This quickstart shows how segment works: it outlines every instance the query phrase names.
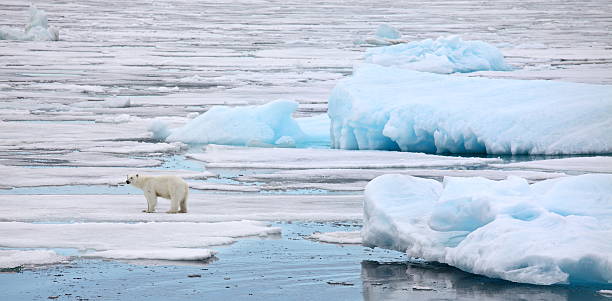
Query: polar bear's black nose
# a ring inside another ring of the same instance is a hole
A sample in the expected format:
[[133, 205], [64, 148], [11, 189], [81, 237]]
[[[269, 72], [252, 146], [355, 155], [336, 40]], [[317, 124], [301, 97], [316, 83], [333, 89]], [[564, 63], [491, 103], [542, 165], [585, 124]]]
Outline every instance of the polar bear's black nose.
[[128, 180], [126, 180], [126, 184], [130, 184], [130, 181]]

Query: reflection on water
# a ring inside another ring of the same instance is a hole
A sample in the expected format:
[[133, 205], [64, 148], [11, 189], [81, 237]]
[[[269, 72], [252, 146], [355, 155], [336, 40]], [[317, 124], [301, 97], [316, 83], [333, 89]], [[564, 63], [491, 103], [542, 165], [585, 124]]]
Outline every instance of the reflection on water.
[[512, 283], [507, 281], [493, 279], [464, 272], [458, 269], [443, 264], [398, 262], [390, 263], [381, 263], [374, 261], [363, 261], [361, 265], [361, 275], [363, 283], [363, 300], [370, 300], [506, 300], [611, 300], [596, 293], [597, 288], [576, 286], [542, 286]]

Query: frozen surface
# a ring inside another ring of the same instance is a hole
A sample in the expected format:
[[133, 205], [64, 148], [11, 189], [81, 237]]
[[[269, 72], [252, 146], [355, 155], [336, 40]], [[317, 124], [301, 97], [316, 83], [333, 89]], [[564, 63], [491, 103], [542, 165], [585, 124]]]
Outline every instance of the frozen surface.
[[188, 158], [206, 162], [206, 168], [242, 168], [299, 169], [349, 168], [347, 169], [368, 168], [451, 167], [469, 167], [484, 166], [490, 163], [498, 163], [502, 160], [495, 158], [473, 158], [438, 156], [419, 153], [410, 153], [375, 151], [358, 151], [327, 149], [305, 149], [237, 147], [233, 146], [207, 145], [204, 153], [197, 153], [187, 154]]
[[596, 156], [592, 157], [580, 157], [557, 159], [542, 160], [521, 162], [506, 164], [495, 164], [496, 167], [538, 170], [558, 171], [577, 172], [612, 173], [612, 157], [608, 156]]
[[612, 97], [612, 85], [593, 85], [547, 81], [531, 81], [469, 78], [435, 74], [369, 64], [362, 64], [352, 77], [340, 81], [331, 93], [328, 113], [331, 120], [332, 147], [346, 149], [378, 149], [441, 153], [534, 154], [584, 154], [612, 152]]
[[329, 137], [329, 130], [322, 129], [329, 126], [329, 120], [322, 115], [306, 118], [301, 122], [312, 134], [307, 131], [303, 131], [299, 124], [292, 116], [298, 106], [298, 102], [278, 100], [259, 106], [246, 106], [238, 107], [216, 106], [179, 128], [170, 130], [157, 123], [152, 124], [150, 128], [155, 138], [164, 138], [168, 141], [178, 141], [186, 143], [239, 145], [248, 146], [268, 146], [289, 147], [304, 146], [313, 141], [328, 145]]
[[0, 184], [0, 188], [5, 189], [21, 187], [52, 186], [77, 185], [108, 185], [115, 186], [124, 184], [128, 174], [170, 175], [176, 175], [188, 179], [200, 179], [214, 176], [213, 173], [205, 171], [170, 170], [139, 168], [124, 168], [120, 167], [114, 168], [102, 167], [52, 168], [33, 168], [14, 166], [8, 166], [0, 165], [3, 172], [12, 177], [6, 177]]
[[[252, 221], [231, 221], [215, 223], [167, 223], [163, 222], [137, 223], [82, 223], [60, 224], [36, 224], [17, 222], [3, 222], [0, 228], [1, 236], [0, 245], [7, 247], [26, 248], [74, 248], [82, 250], [96, 250], [101, 252], [85, 253], [90, 257], [98, 257], [124, 259], [153, 259], [176, 260], [192, 260], [196, 258], [207, 259], [215, 253], [210, 250], [200, 248], [208, 246], [229, 244], [235, 242], [237, 237], [256, 236], [266, 236], [280, 233], [280, 228], [270, 227], [267, 223]], [[95, 239], [92, 239], [92, 233], [95, 233]], [[19, 236], [11, 235], [20, 232]]]
[[59, 255], [53, 251], [49, 250], [0, 250], [0, 269], [8, 269], [23, 266], [30, 266], [41, 265], [54, 264], [66, 261], [66, 257]]
[[[158, 198], [158, 213], [150, 214], [141, 213], [146, 207], [146, 198], [139, 192], [135, 195], [86, 195], [0, 195], [0, 222], [43, 222], [56, 223], [77, 222], [81, 223], [110, 222], [124, 223], [129, 222], [185, 222], [190, 223], [223, 222], [249, 220], [268, 221], [353, 221], [361, 219], [363, 197], [359, 195], [289, 195], [261, 194], [189, 194], [188, 214], [169, 214], [163, 213], [170, 205], [170, 200]], [[163, 231], [172, 231], [172, 225]], [[142, 224], [143, 230], [147, 224]]]
[[612, 174], [588, 174], [543, 181], [530, 186], [524, 179], [513, 177], [503, 181], [493, 181], [482, 178], [445, 178], [444, 183], [431, 180], [399, 175], [387, 175], [376, 178], [367, 185], [365, 194], [363, 239], [365, 244], [404, 251], [410, 256], [449, 264], [465, 271], [517, 282], [547, 285], [561, 283], [610, 283], [612, 279], [612, 246], [609, 242], [612, 227]]
[[33, 5], [29, 7], [29, 17], [28, 22], [25, 27], [25, 31], [10, 27], [0, 27], [0, 40], [15, 40], [38, 41], [55, 41], [59, 40], [59, 30], [53, 26], [49, 26], [47, 16], [45, 11]]
[[159, 260], [188, 261], [199, 261], [206, 260], [214, 256], [218, 252], [208, 249], [175, 248], [169, 248], [167, 249], [134, 249], [98, 251], [90, 252], [86, 253], [83, 257], [101, 258], [134, 260], [136, 259]]
[[200, 116], [191, 121], [181, 128], [173, 130], [167, 138], [168, 141], [179, 141], [187, 143], [199, 143], [206, 144], [210, 143], [236, 145], [287, 144], [295, 145], [296, 140], [302, 139], [304, 134], [292, 117], [292, 113], [296, 110], [298, 103], [291, 101], [275, 101], [261, 106], [250, 106], [233, 108], [222, 106], [215, 106]]
[[[511, 69], [505, 62], [503, 55], [499, 49], [492, 45], [482, 41], [464, 41], [458, 36], [449, 36], [447, 37], [440, 37], [434, 40], [430, 39], [419, 41], [369, 49], [365, 55], [365, 62], [385, 66], [392, 66], [420, 71], [446, 74], [458, 72], [490, 71], [506, 71]], [[383, 29], [383, 34], [389, 36], [392, 32]], [[397, 39], [400, 35], [394, 35], [393, 39]]]
[[321, 242], [343, 244], [362, 244], [361, 233], [362, 232], [356, 231], [354, 232], [335, 232], [313, 233], [310, 238]]

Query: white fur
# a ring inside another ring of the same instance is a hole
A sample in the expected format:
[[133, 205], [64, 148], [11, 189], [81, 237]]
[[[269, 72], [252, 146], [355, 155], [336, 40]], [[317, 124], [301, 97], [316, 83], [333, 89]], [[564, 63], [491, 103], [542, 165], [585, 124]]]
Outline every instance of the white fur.
[[142, 190], [147, 200], [148, 206], [147, 210], [143, 210], [143, 212], [151, 213], [155, 212], [155, 208], [157, 204], [157, 197], [160, 197], [171, 200], [171, 208], [167, 213], [187, 213], [188, 184], [182, 179], [176, 176], [155, 176], [137, 175], [129, 175], [126, 183], [130, 184]]

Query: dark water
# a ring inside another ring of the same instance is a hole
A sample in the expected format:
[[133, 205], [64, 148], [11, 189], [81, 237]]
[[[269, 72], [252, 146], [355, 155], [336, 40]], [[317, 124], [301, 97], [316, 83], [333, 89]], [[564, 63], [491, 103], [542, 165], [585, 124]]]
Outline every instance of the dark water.
[[241, 240], [233, 245], [213, 248], [219, 251], [216, 257], [208, 262], [113, 261], [77, 259], [68, 264], [13, 273], [0, 274], [0, 290], [4, 300], [40, 300], [58, 296], [59, 300], [290, 300], [611, 300], [597, 294], [595, 287], [524, 285], [473, 275], [445, 265], [409, 262], [403, 253], [351, 245], [324, 244], [308, 240], [306, 236], [316, 231], [358, 231], [360, 226], [353, 224], [284, 223], [276, 225], [283, 229], [282, 237], [254, 238]]

